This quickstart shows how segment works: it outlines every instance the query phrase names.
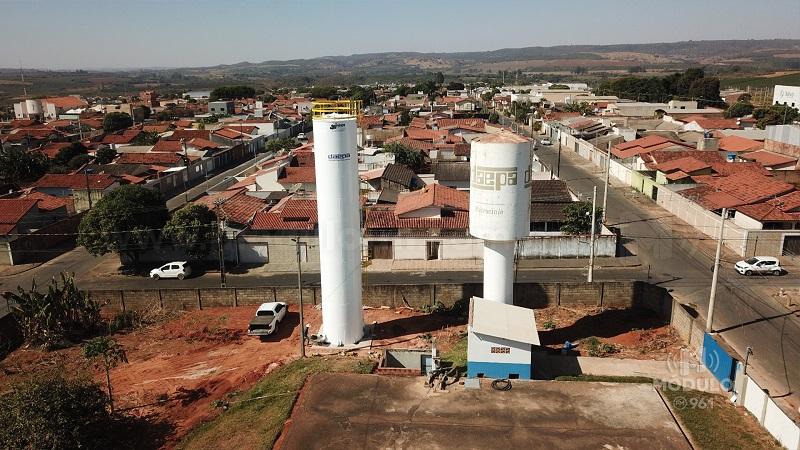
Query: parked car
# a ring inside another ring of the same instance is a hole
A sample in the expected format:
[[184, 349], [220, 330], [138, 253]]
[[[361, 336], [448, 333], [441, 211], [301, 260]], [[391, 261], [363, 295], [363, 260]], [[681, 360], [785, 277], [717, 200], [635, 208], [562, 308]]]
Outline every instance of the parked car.
[[271, 302], [267, 303], [262, 303], [257, 310], [255, 316], [250, 322], [248, 328], [248, 335], [255, 336], [265, 337], [273, 333], [277, 328], [278, 324], [282, 321], [286, 314], [287, 306], [285, 302]]
[[301, 132], [296, 136], [297, 140], [307, 140], [306, 134]]
[[187, 261], [177, 261], [175, 262], [171, 262], [160, 267], [154, 269], [150, 271], [150, 277], [156, 280], [163, 278], [175, 278], [182, 280], [191, 274], [191, 268]]
[[735, 264], [735, 270], [739, 273], [748, 276], [754, 274], [764, 274], [781, 275], [783, 270], [778, 259], [773, 257], [763, 256], [756, 256], [746, 260], [740, 261]]
[[548, 146], [553, 144], [549, 138], [544, 138], [540, 140], [540, 142], [542, 145], [546, 145]]

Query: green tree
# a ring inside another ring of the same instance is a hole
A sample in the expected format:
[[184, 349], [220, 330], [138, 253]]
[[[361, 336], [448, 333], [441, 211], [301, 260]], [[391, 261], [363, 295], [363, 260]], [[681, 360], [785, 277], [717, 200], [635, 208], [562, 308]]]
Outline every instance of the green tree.
[[594, 109], [592, 105], [587, 102], [582, 102], [578, 103], [571, 103], [564, 106], [564, 111], [571, 112], [577, 112], [583, 115], [589, 115], [593, 114]]
[[103, 130], [107, 133], [111, 133], [128, 128], [133, 125], [132, 117], [129, 114], [121, 112], [113, 112], [105, 115], [102, 124]]
[[569, 88], [569, 86], [562, 84], [552, 84], [549, 89], [554, 90], [568, 90]]
[[69, 146], [59, 150], [54, 159], [54, 163], [58, 165], [65, 166], [75, 157], [79, 155], [83, 155], [87, 154], [87, 149], [84, 145], [79, 142], [74, 142]]
[[411, 120], [410, 114], [408, 110], [402, 110], [399, 117], [398, 121], [398, 125], [403, 126], [407, 126], [410, 124]]
[[310, 90], [310, 94], [312, 98], [317, 99], [333, 99], [338, 98], [338, 92], [336, 88], [331, 86], [315, 86]]
[[748, 102], [739, 101], [729, 107], [725, 110], [724, 115], [727, 118], [737, 118], [752, 114], [755, 106]]
[[87, 154], [80, 154], [75, 156], [68, 161], [67, 166], [69, 169], [74, 170], [78, 169], [91, 161], [91, 157]]
[[573, 69], [573, 73], [577, 74], [579, 75], [588, 73], [588, 67], [578, 66]]
[[361, 100], [364, 106], [368, 106], [374, 103], [376, 99], [375, 93], [373, 89], [360, 86], [352, 86], [347, 93], [347, 97], [353, 100]]
[[398, 143], [392, 143], [384, 146], [384, 151], [395, 155], [395, 163], [404, 165], [410, 168], [415, 172], [419, 172], [422, 168], [424, 164], [424, 157], [421, 152], [407, 147]]
[[97, 368], [101, 368], [105, 370], [107, 384], [108, 400], [111, 413], [114, 414], [114, 408], [112, 386], [110, 376], [110, 370], [119, 364], [128, 362], [126, 353], [123, 347], [114, 339], [108, 336], [100, 336], [86, 342], [83, 347], [84, 355], [87, 360], [93, 361]]
[[491, 102], [494, 96], [494, 92], [492, 91], [487, 91], [481, 95], [481, 99], [485, 102]]
[[793, 108], [787, 105], [772, 105], [766, 108], [757, 108], [753, 110], [753, 117], [757, 119], [756, 126], [759, 128], [763, 129], [767, 126], [772, 125], [790, 124], [794, 121], [800, 119], [800, 115], [797, 108]]
[[200, 260], [205, 257], [216, 243], [218, 230], [216, 224], [216, 215], [204, 205], [187, 205], [174, 213], [164, 228], [164, 236], [183, 249], [190, 258]]
[[117, 155], [116, 150], [109, 147], [101, 147], [95, 154], [95, 162], [102, 165], [111, 163], [115, 159]]
[[85, 378], [69, 379], [62, 370], [37, 371], [32, 377], [12, 383], [0, 399], [0, 448], [9, 449], [49, 449], [54, 450], [81, 449], [102, 449], [113, 448], [119, 445], [118, 437], [113, 433], [112, 420], [106, 407], [107, 399], [101, 388], [96, 384]]
[[295, 139], [291, 138], [279, 138], [277, 139], [269, 140], [265, 145], [265, 152], [269, 153], [272, 152], [277, 153], [283, 151], [290, 150], [297, 147], [299, 145]]
[[213, 89], [209, 97], [209, 101], [224, 100], [233, 100], [238, 99], [251, 98], [255, 96], [255, 89], [251, 87], [242, 85], [238, 85], [236, 86], [223, 86]]
[[84, 246], [91, 255], [103, 255], [110, 252], [116, 252], [127, 257], [132, 263], [137, 264], [142, 253], [152, 248], [157, 237], [168, 218], [165, 201], [159, 192], [135, 185], [124, 185], [114, 190], [100, 199], [84, 217], [79, 225], [78, 245]]
[[276, 99], [277, 101], [277, 97], [271, 94], [267, 93], [262, 96], [262, 101], [266, 103], [273, 103]]
[[463, 83], [455, 81], [448, 83], [447, 88], [449, 90], [462, 90], [466, 87]]
[[443, 73], [441, 72], [437, 72], [434, 74], [434, 78], [433, 82], [437, 85], [441, 85], [443, 84], [445, 79]]
[[[564, 208], [563, 211], [566, 216], [566, 218], [561, 228], [562, 232], [573, 235], [590, 233], [591, 227], [592, 203], [587, 201], [582, 202], [574, 202]], [[602, 208], [597, 207], [595, 211], [595, 226], [600, 223], [602, 215]]]
[[491, 112], [488, 118], [488, 122], [494, 124], [500, 123], [499, 122], [500, 117], [498, 113], [493, 111], [494, 112]]
[[694, 80], [690, 85], [687, 92], [687, 97], [697, 100], [699, 106], [725, 106], [720, 96], [720, 82], [718, 78], [712, 77], [705, 77]]
[[72, 276], [62, 273], [60, 282], [52, 278], [46, 292], [39, 292], [35, 281], [30, 290], [18, 287], [16, 293], [8, 292], [3, 295], [12, 306], [12, 312], [26, 341], [33, 345], [39, 345], [48, 349], [62, 344], [66, 341], [79, 339], [98, 331], [102, 323], [99, 304], [89, 298], [75, 286]]
[[157, 141], [161, 138], [157, 132], [151, 132], [143, 131], [132, 140], [131, 143], [133, 145], [146, 146], [155, 145]]
[[28, 151], [18, 146], [14, 146], [6, 147], [0, 146], [0, 184], [19, 186], [25, 183], [34, 181], [41, 177], [47, 170], [49, 166], [49, 161], [46, 155], [38, 151]]

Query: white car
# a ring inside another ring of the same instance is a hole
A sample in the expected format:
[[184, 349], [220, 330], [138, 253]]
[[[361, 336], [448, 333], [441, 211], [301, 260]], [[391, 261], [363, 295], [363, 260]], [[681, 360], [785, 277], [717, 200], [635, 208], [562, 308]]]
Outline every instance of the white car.
[[250, 322], [248, 328], [248, 335], [265, 337], [273, 333], [276, 329], [278, 324], [284, 319], [287, 308], [287, 304], [283, 302], [270, 302], [268, 303], [262, 303], [257, 310], [255, 316]]
[[783, 270], [778, 259], [773, 257], [761, 256], [756, 256], [746, 260], [740, 261], [735, 264], [735, 270], [740, 274], [748, 276], [754, 274], [770, 274], [778, 276], [782, 274]]
[[177, 261], [175, 262], [171, 262], [160, 267], [154, 269], [150, 271], [150, 278], [157, 280], [164, 278], [175, 278], [182, 280], [191, 274], [191, 269], [187, 261]]
[[548, 145], [546, 146], [552, 145], [552, 143], [549, 138], [544, 138], [540, 140], [540, 143], [543, 145]]

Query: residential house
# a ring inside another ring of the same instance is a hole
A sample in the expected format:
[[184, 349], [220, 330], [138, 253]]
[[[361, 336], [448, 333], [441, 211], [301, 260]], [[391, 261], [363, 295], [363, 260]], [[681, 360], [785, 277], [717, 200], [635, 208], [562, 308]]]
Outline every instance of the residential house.
[[46, 174], [29, 186], [33, 190], [57, 197], [72, 197], [75, 211], [79, 213], [90, 208], [90, 205], [98, 201], [114, 189], [120, 185], [119, 180], [107, 174]]
[[234, 101], [208, 101], [208, 113], [216, 115], [230, 115], [234, 114]]

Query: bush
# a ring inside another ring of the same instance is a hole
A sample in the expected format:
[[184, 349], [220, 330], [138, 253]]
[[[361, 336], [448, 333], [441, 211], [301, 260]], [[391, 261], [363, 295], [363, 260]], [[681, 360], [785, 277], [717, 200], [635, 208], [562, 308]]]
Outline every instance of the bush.
[[93, 334], [101, 330], [103, 322], [100, 313], [100, 305], [89, 298], [75, 286], [72, 276], [62, 273], [60, 283], [54, 277], [45, 293], [39, 292], [35, 282], [28, 292], [19, 286], [17, 293], [9, 293], [3, 294], [11, 303], [13, 313], [18, 322], [25, 340], [32, 344], [52, 348], [69, 340], [73, 341]]
[[12, 384], [10, 392], [0, 397], [0, 442], [0, 448], [37, 449], [113, 448], [114, 444], [114, 437], [107, 429], [112, 419], [106, 409], [107, 398], [99, 386], [86, 379], [69, 379], [63, 375], [63, 371], [52, 371]]
[[620, 352], [613, 344], [609, 343], [603, 343], [597, 338], [593, 336], [587, 338], [582, 341], [582, 345], [586, 347], [588, 355], [594, 357], [603, 357], [612, 354]]

